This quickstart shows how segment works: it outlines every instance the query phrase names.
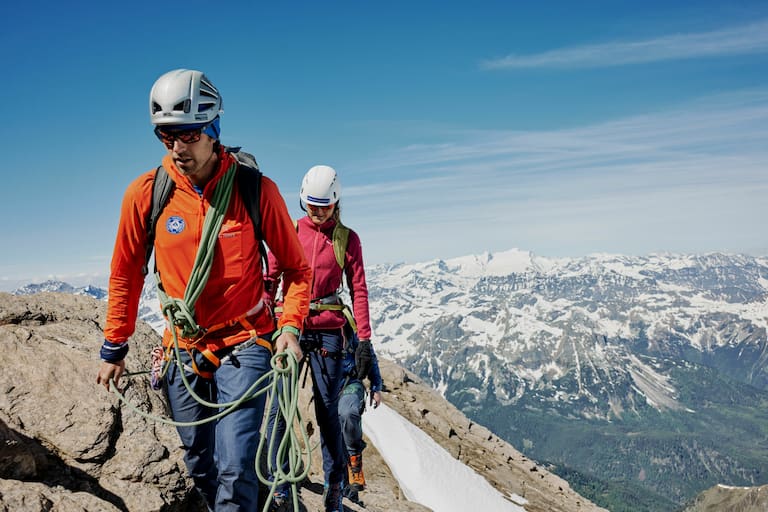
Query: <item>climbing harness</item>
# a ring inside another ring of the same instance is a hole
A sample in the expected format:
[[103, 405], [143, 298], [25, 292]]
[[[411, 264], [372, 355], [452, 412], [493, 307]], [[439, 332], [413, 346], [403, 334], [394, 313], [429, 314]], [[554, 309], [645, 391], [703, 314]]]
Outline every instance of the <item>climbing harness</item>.
[[[357, 325], [351, 310], [342, 300], [338, 293], [333, 293], [325, 297], [311, 300], [309, 307], [310, 311], [341, 311], [350, 326], [354, 332], [357, 332]], [[276, 313], [280, 313], [284, 310], [281, 306], [277, 306], [272, 310]]]
[[[210, 348], [197, 349], [197, 345], [209, 334], [240, 324], [249, 332], [251, 339], [273, 351], [270, 343], [260, 339], [252, 322], [265, 305], [261, 300], [254, 306], [236, 318], [207, 327], [199, 326], [194, 317], [194, 305], [205, 287], [209, 276], [219, 232], [230, 201], [238, 163], [232, 162], [214, 191], [210, 206], [205, 216], [200, 243], [191, 274], [182, 300], [174, 298], [165, 293], [159, 272], [155, 273], [158, 295], [162, 312], [168, 320], [168, 325], [176, 343], [181, 337], [186, 349], [190, 352], [193, 371], [202, 377], [212, 379], [213, 373], [198, 368], [194, 352], [200, 352], [216, 369], [220, 364], [220, 360]], [[170, 359], [167, 351], [165, 359]], [[160, 378], [166, 373], [161, 371]]]

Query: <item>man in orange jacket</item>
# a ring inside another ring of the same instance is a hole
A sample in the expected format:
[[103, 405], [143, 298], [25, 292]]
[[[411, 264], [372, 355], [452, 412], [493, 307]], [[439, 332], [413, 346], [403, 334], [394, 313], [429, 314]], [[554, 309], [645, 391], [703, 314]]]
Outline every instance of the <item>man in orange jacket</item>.
[[[182, 351], [183, 369], [171, 364], [164, 381], [174, 421], [191, 422], [215, 415], [219, 410], [203, 406], [192, 397], [179, 376], [182, 369], [194, 392], [209, 402], [227, 403], [236, 400], [270, 369], [271, 350], [293, 352], [298, 361], [303, 355], [297, 339], [308, 310], [311, 273], [289, 214], [275, 182], [262, 175], [260, 200], [261, 232], [268, 247], [284, 265], [285, 305], [277, 326], [263, 300], [262, 261], [253, 223], [235, 182], [214, 247], [209, 276], [191, 310], [202, 335], [186, 339], [177, 334]], [[216, 188], [228, 172], [237, 172], [238, 162], [219, 141], [222, 100], [218, 90], [201, 71], [178, 69], [159, 77], [150, 92], [150, 112], [156, 135], [169, 150], [161, 162], [176, 185], [157, 221], [154, 243], [155, 265], [167, 297], [182, 299], [195, 269], [196, 259], [204, 234], [204, 221], [211, 206]], [[210, 509], [219, 512], [259, 510], [255, 459], [265, 399], [263, 393], [217, 421], [177, 429], [183, 443], [187, 469]], [[108, 309], [97, 382], [108, 389], [112, 380], [117, 386], [124, 371], [129, 337], [133, 334], [144, 277], [149, 213], [152, 206], [153, 170], [132, 181], [125, 193], [111, 266]], [[173, 335], [167, 327], [162, 340], [166, 347], [173, 342]]]

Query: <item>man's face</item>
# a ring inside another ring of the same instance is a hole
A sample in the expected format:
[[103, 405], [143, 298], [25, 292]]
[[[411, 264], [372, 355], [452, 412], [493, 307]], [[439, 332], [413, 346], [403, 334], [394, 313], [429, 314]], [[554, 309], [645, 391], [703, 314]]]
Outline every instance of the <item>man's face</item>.
[[215, 140], [202, 132], [202, 128], [183, 130], [175, 130], [171, 127], [159, 127], [154, 131], [158, 137], [164, 144], [168, 150], [175, 164], [183, 175], [194, 178], [198, 176], [210, 160], [214, 152]]
[[197, 142], [186, 144], [177, 139], [174, 143], [173, 146], [169, 151], [174, 162], [179, 170], [186, 176], [196, 176], [202, 171], [213, 155], [214, 139], [204, 134], [200, 138]]

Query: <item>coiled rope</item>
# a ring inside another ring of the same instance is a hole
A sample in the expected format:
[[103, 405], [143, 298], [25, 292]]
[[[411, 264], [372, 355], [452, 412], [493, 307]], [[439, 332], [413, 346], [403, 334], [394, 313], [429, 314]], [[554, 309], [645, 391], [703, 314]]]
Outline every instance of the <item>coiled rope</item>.
[[[270, 411], [277, 399], [277, 421], [285, 421], [286, 433], [278, 441], [278, 429], [272, 429], [271, 436], [266, 436], [265, 429], [262, 429], [254, 463], [257, 475], [261, 483], [270, 488], [269, 496], [264, 505], [263, 512], [267, 512], [276, 488], [284, 483], [290, 484], [294, 512], [299, 512], [298, 484], [307, 477], [311, 464], [311, 446], [299, 405], [299, 364], [291, 350], [271, 356], [271, 369], [249, 387], [240, 398], [231, 402], [221, 403], [212, 403], [202, 398], [194, 392], [183, 370], [180, 348], [177, 341], [174, 346], [175, 358], [168, 364], [176, 364], [180, 369], [180, 376], [188, 392], [202, 405], [207, 407], [221, 409], [218, 413], [201, 420], [186, 422], [180, 422], [164, 416], [152, 414], [142, 410], [128, 400], [115, 385], [114, 381], [110, 381], [110, 390], [131, 410], [143, 417], [156, 422], [178, 427], [192, 427], [215, 421], [236, 409], [243, 403], [268, 392], [264, 411]], [[272, 482], [262, 471], [260, 461], [266, 448], [267, 471], [275, 477]], [[267, 387], [262, 384], [269, 381]]]

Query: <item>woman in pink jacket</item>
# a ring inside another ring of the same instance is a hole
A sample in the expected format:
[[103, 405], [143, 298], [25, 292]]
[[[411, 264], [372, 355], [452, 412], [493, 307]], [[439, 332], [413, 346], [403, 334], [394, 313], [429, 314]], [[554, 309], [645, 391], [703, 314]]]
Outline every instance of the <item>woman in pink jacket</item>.
[[[347, 462], [338, 412], [338, 406], [343, 382], [346, 318], [341, 310], [332, 308], [341, 304], [339, 294], [346, 276], [360, 343], [355, 353], [356, 368], [361, 380], [369, 374], [372, 359], [368, 296], [360, 238], [350, 229], [343, 261], [338, 261], [334, 249], [334, 230], [340, 226], [340, 209], [341, 187], [336, 171], [329, 166], [317, 165], [308, 170], [303, 180], [300, 192], [301, 206], [308, 214], [297, 222], [297, 233], [312, 271], [310, 313], [304, 323], [300, 344], [308, 358], [313, 378], [313, 388], [316, 417], [319, 426], [326, 488], [324, 498], [326, 512], [343, 511], [341, 500]], [[265, 281], [267, 292], [274, 298], [282, 271], [280, 262], [270, 253]], [[289, 503], [287, 488], [278, 490], [273, 499], [277, 511]], [[273, 427], [283, 432], [285, 425], [270, 418], [269, 431]]]

